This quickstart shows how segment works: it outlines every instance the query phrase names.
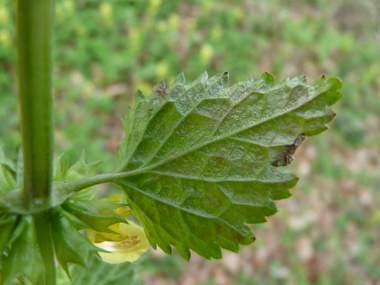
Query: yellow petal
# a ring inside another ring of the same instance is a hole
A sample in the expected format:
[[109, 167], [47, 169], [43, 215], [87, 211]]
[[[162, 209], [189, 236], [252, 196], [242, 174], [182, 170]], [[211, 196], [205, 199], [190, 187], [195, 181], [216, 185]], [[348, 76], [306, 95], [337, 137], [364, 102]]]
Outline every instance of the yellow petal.
[[[148, 241], [145, 234], [144, 229], [133, 222], [129, 220], [129, 224], [119, 223], [119, 231], [120, 235], [101, 233], [100, 234], [104, 237], [112, 237], [108, 240], [100, 242], [96, 242], [96, 235], [100, 233], [91, 229], [88, 230], [88, 237], [96, 246], [109, 251], [109, 253], [99, 252], [99, 254], [105, 262], [113, 264], [117, 264], [127, 262], [132, 262], [138, 260], [143, 253], [147, 251], [148, 247]], [[112, 235], [120, 237], [121, 236], [127, 237], [120, 241], [115, 241], [112, 236]]]
[[107, 199], [118, 200], [117, 204], [118, 203], [122, 203], [122, 194], [113, 194], [108, 197], [107, 198]]
[[114, 210], [117, 214], [118, 214], [123, 217], [130, 217], [132, 214], [132, 210], [130, 208], [126, 207], [121, 207]]

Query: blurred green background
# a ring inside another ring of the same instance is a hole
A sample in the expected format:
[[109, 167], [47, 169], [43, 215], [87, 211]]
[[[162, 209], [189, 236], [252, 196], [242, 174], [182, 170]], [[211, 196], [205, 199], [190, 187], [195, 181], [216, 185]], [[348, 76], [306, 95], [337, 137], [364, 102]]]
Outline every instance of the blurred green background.
[[[219, 284], [380, 284], [380, 99], [380, 0], [297, 1], [293, 0], [224, 1], [118, 0], [107, 1], [93, 0], [57, 0], [56, 9], [55, 51], [55, 127], [56, 155], [64, 152], [73, 164], [85, 148], [88, 161], [104, 160], [99, 172], [108, 172], [117, 169], [116, 149], [118, 141], [124, 136], [121, 121], [127, 104], [133, 104], [133, 94], [139, 88], [148, 96], [153, 86], [163, 77], [169, 85], [178, 73], [184, 70], [188, 83], [207, 70], [210, 75], [229, 70], [231, 84], [243, 80], [251, 74], [257, 79], [263, 71], [271, 72], [279, 80], [304, 74], [312, 81], [322, 74], [340, 77], [343, 81], [343, 98], [333, 108], [339, 115], [330, 125], [331, 129], [317, 137], [308, 138], [298, 153], [290, 168], [301, 178], [290, 199], [278, 202], [280, 213], [268, 219], [268, 223], [253, 226], [258, 239], [254, 244], [243, 248], [238, 255], [226, 251], [222, 260], [205, 261], [194, 254], [190, 263], [181, 260], [176, 253], [172, 258], [155, 251], [151, 260], [144, 262], [142, 277], [149, 284]], [[20, 137], [16, 95], [14, 1], [0, 0], [0, 137], [9, 153], [20, 143]], [[115, 190], [111, 187], [101, 185], [103, 192]]]

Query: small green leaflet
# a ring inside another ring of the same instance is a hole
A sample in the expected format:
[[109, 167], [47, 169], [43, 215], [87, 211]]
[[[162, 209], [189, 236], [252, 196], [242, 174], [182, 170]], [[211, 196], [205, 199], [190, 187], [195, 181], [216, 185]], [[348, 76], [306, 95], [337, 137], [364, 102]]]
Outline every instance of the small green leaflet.
[[[123, 205], [109, 199], [103, 199], [95, 201], [91, 200], [96, 193], [90, 187], [73, 194], [60, 205], [51, 208], [49, 213], [51, 221], [53, 239], [56, 257], [58, 261], [67, 274], [69, 274], [68, 263], [78, 264], [85, 267], [89, 258], [102, 250], [94, 245], [77, 230], [91, 228], [95, 230], [113, 232], [108, 229], [111, 224], [120, 223], [127, 223], [126, 219], [113, 211]], [[41, 256], [40, 245], [37, 238], [36, 221], [33, 215], [16, 215], [0, 212], [0, 264], [1, 284], [10, 284], [14, 278], [19, 278], [22, 284], [43, 284], [43, 278], [45, 269]], [[54, 162], [54, 181], [69, 181], [95, 175], [96, 169], [100, 162], [86, 164], [84, 152], [81, 157], [72, 167], [68, 168], [66, 159], [61, 170], [61, 161], [62, 155], [56, 158]], [[23, 172], [20, 156], [20, 150], [18, 152], [16, 180], [4, 166], [0, 164], [0, 187], [4, 192], [9, 192], [17, 187]]]
[[301, 134], [306, 137], [316, 135], [327, 129], [325, 124], [331, 121], [336, 114], [328, 107], [340, 99], [342, 94], [337, 92], [343, 84], [336, 78], [327, 79], [323, 76], [308, 86], [305, 77], [289, 78], [276, 85], [272, 75], [265, 72], [258, 81], [250, 79], [227, 88], [228, 71], [209, 78], [206, 72], [189, 85], [185, 85], [185, 77], [181, 73], [172, 85], [165, 90], [163, 81], [159, 83], [147, 99], [139, 90], [135, 97], [135, 108], [128, 107], [123, 123], [127, 137], [119, 143], [118, 152], [121, 173], [133, 172], [133, 176], [115, 180], [116, 184], [122, 188], [128, 197], [128, 203], [142, 224], [153, 247], [157, 245], [167, 253], [171, 254], [171, 245], [175, 247], [182, 257], [188, 260], [190, 256], [189, 248], [206, 258], [221, 258], [221, 247], [237, 253], [240, 244], [248, 244], [256, 240], [252, 231], [246, 224], [265, 223], [266, 217], [278, 212], [273, 200], [285, 199], [291, 195], [289, 189], [296, 185], [297, 179], [294, 175], [276, 166], [288, 164], [277, 161]]
[[[16, 226], [13, 230], [9, 241], [12, 245], [10, 250], [6, 257], [3, 256], [0, 271], [2, 275], [2, 284], [10, 284], [14, 278], [18, 278], [22, 274], [29, 279], [34, 284], [43, 284], [43, 278], [45, 269], [37, 240], [36, 231], [33, 220], [31, 216], [22, 216]], [[13, 217], [3, 217], [0, 220], [0, 224], [5, 225], [4, 221], [6, 220], [14, 225], [14, 221]], [[3, 244], [7, 244], [8, 240], [6, 239]]]
[[74, 266], [72, 270], [71, 270], [73, 278], [72, 285], [80, 285], [84, 284], [91, 285], [119, 285], [123, 284], [134, 285], [141, 285], [145, 282], [143, 280], [139, 280], [138, 274], [141, 269], [141, 265], [129, 263], [125, 263], [118, 265], [114, 265], [108, 264], [104, 262], [96, 256], [92, 255], [89, 258], [87, 269], [79, 266]]
[[16, 167], [14, 162], [6, 156], [3, 150], [3, 146], [1, 140], [0, 143], [0, 195], [13, 189], [17, 188], [17, 183], [14, 177], [16, 175], [16, 171], [15, 169]]

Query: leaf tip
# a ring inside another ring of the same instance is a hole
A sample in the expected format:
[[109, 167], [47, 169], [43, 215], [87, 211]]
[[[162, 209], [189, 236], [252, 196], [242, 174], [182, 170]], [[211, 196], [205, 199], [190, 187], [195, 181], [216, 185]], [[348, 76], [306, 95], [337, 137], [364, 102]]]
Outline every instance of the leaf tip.
[[275, 81], [275, 79], [273, 75], [267, 72], [264, 72], [261, 77], [264, 80], [272, 84], [273, 85]]
[[165, 89], [166, 88], [166, 84], [164, 80], [165, 79], [161, 79], [159, 83], [157, 88], [160, 88]]
[[331, 91], [336, 91], [342, 88], [342, 82], [339, 78], [333, 77], [335, 78], [329, 78], [327, 82], [328, 82], [330, 92]]
[[208, 73], [206, 72], [208, 71], [204, 71], [196, 81], [202, 82], [207, 80], [209, 77]]
[[72, 282], [72, 277], [71, 277], [67, 263], [63, 263], [65, 264], [60, 264], [62, 268], [66, 274], [69, 280]]
[[178, 74], [174, 83], [174, 84], [178, 84], [183, 85], [185, 83], [186, 79], [184, 73], [185, 72], [180, 72], [182, 73]]
[[144, 100], [145, 100], [145, 96], [143, 92], [139, 89], [138, 89], [135, 94], [135, 104], [137, 104]]
[[85, 149], [83, 149], [81, 157], [80, 157], [79, 161], [83, 161], [85, 164]]
[[304, 75], [298, 77], [299, 79], [299, 83], [302, 85], [306, 85], [307, 83], [307, 77]]
[[58, 156], [56, 158], [57, 161], [61, 161], [62, 157], [64, 154], [64, 152], [63, 152]]
[[104, 158], [103, 160], [99, 160], [89, 164], [91, 166], [96, 168], [102, 163], [106, 160]]
[[225, 86], [226, 86], [227, 82], [228, 84], [229, 78], [229, 73], [230, 72], [226, 71], [222, 73], [222, 85]]

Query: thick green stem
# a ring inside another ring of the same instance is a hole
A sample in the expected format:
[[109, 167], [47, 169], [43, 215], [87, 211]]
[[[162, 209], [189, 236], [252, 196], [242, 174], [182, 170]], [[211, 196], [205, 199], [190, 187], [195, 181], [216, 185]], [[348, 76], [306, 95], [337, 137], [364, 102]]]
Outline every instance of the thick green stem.
[[[54, 10], [54, 0], [17, 0], [17, 47], [18, 89], [20, 108], [23, 155], [23, 201], [26, 209], [39, 207], [41, 212], [50, 203], [52, 194], [53, 152], [53, 140], [52, 69], [52, 45]], [[56, 284], [54, 249], [52, 240], [49, 213], [45, 211], [34, 215], [36, 231], [40, 250], [45, 266], [45, 273], [44, 284], [51, 285]]]
[[20, 106], [22, 139], [24, 166], [24, 196], [27, 204], [36, 204], [47, 203], [51, 195], [52, 181], [53, 141], [52, 96], [52, 47], [54, 4], [54, 0], [17, 0], [17, 35], [18, 77], [18, 90]]

